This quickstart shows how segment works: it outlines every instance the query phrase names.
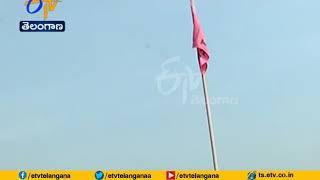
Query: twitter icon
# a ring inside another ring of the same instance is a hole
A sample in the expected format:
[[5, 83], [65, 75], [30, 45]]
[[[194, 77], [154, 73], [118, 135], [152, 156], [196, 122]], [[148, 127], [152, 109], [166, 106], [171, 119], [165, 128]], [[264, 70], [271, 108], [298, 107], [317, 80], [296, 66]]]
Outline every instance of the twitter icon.
[[97, 171], [95, 174], [95, 178], [98, 180], [102, 180], [104, 177], [104, 173], [101, 171]]

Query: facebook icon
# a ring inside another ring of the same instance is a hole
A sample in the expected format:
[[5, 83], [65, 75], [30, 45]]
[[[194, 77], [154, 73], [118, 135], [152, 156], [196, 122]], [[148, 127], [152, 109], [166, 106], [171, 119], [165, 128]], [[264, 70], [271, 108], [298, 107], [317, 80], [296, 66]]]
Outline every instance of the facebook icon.
[[25, 179], [27, 177], [27, 173], [24, 171], [20, 171], [19, 174], [19, 178], [21, 179]]

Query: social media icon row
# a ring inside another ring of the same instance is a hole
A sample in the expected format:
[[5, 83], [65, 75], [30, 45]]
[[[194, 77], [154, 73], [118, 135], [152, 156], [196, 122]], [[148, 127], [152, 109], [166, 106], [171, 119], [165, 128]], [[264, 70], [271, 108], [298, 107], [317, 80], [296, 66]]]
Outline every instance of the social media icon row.
[[[100, 171], [96, 171], [94, 177], [95, 175], [95, 179], [97, 180], [101, 180], [105, 178], [104, 172], [99, 170]], [[166, 179], [169, 180], [175, 180], [175, 171], [167, 171], [166, 174]], [[23, 180], [27, 178], [27, 172], [25, 171], [20, 171], [18, 175], [20, 179], [21, 180]]]

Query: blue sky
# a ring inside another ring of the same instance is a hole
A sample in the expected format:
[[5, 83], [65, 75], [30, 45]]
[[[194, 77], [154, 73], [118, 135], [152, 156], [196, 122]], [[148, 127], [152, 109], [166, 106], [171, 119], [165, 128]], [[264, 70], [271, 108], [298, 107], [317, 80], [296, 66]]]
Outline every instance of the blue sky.
[[[163, 82], [166, 89], [174, 88], [170, 93], [164, 94], [157, 85], [159, 76], [163, 74], [163, 63], [175, 61], [167, 66], [169, 73], [199, 73], [195, 51], [191, 49], [192, 22], [188, 1], [127, 1], [64, 1], [58, 5], [55, 12], [49, 13], [49, 20], [66, 20], [66, 33], [20, 33], [17, 28], [20, 20], [41, 20], [42, 15], [28, 15], [22, 1], [10, 1], [0, 0], [0, 125], [0, 169], [7, 169], [158, 169], [211, 169], [208, 135], [201, 85], [190, 88], [191, 76], [176, 76]], [[320, 100], [319, 71], [320, 47], [319, 2], [315, 0], [282, 0], [260, 0], [220, 1], [198, 0], [196, 5], [212, 56], [208, 73], [209, 93], [212, 98], [233, 99], [230, 103], [216, 102], [213, 106], [218, 158], [221, 169], [320, 169], [320, 125], [319, 104]], [[200, 103], [194, 103], [193, 99], [200, 99]]]

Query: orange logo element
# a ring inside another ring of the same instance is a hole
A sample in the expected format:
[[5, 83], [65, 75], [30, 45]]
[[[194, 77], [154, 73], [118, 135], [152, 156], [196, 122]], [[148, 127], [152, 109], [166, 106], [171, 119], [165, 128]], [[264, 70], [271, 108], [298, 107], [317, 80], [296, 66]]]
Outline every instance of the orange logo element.
[[[37, 13], [38, 12], [43, 8], [44, 18], [44, 20], [47, 20], [49, 12], [54, 11], [58, 3], [58, 2], [62, 2], [59, 0], [26, 0], [25, 3], [27, 10], [28, 13], [33, 14]], [[31, 5], [38, 5], [36, 9], [32, 11], [31, 9]]]

